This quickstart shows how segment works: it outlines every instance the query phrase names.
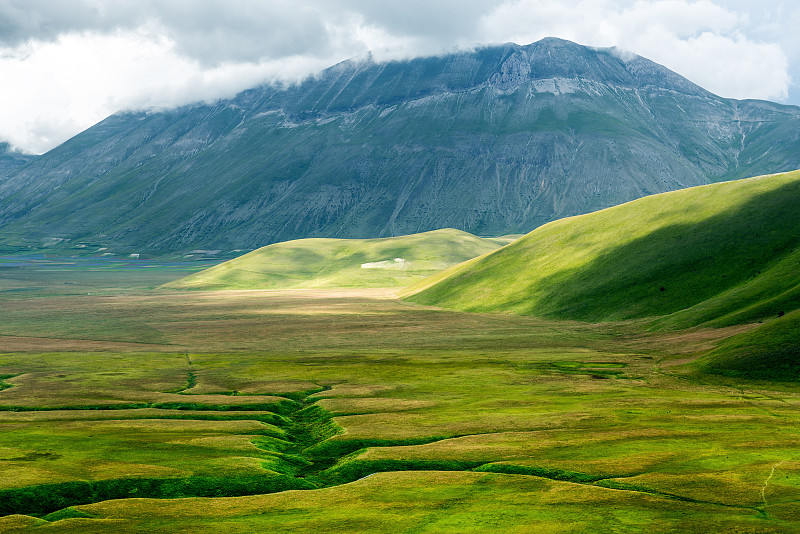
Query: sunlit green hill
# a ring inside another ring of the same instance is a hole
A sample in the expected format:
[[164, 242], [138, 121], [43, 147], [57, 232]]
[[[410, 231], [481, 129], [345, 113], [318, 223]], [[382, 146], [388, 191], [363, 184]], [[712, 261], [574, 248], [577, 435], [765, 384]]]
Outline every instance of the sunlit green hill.
[[443, 229], [414, 235], [376, 239], [340, 239], [318, 238], [296, 240], [278, 243], [261, 248], [237, 258], [171, 283], [165, 287], [188, 289], [263, 289], [329, 287], [400, 287], [419, 281], [427, 276], [471, 258], [497, 250], [504, 244], [503, 238], [484, 239], [462, 231], [451, 229]]
[[502, 311], [590, 321], [618, 320], [665, 316], [659, 323], [674, 326], [690, 326], [706, 323], [721, 325], [761, 319], [800, 307], [800, 270], [800, 171], [699, 187], [652, 196], [591, 214], [559, 220], [539, 228], [505, 248], [479, 260], [452, 269], [433, 284], [428, 281], [408, 293], [410, 301], [472, 311]]

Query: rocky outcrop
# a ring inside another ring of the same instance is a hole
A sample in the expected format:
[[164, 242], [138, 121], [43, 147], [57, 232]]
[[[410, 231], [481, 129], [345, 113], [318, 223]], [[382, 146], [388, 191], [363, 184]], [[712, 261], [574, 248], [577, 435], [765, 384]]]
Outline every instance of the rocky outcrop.
[[489, 86], [501, 91], [510, 91], [530, 82], [531, 66], [530, 61], [526, 54], [521, 51], [517, 51], [504, 61], [499, 70], [490, 76], [488, 82]]

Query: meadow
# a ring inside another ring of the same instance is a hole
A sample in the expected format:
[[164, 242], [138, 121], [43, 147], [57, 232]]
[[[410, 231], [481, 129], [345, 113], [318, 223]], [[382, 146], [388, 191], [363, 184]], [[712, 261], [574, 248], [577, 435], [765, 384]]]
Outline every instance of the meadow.
[[0, 286], [0, 532], [599, 532], [796, 532], [800, 526], [800, 451], [797, 447], [800, 397], [794, 384], [703, 373], [699, 361], [730, 340], [760, 332], [751, 323], [654, 330], [641, 318], [596, 323], [495, 313], [466, 313], [398, 300], [395, 289], [331, 289], [184, 291], [159, 287], [200, 267], [163, 264], [134, 277], [73, 267], [71, 273], [22, 266], [3, 268]]

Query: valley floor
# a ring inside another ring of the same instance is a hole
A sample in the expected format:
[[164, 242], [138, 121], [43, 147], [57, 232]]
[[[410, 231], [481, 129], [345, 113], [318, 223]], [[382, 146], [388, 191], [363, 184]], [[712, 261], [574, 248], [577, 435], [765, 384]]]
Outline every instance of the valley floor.
[[67, 291], [22, 291], [7, 282], [0, 294], [0, 532], [602, 532], [796, 532], [800, 527], [800, 392], [777, 383], [741, 383], [694, 373], [690, 363], [722, 340], [749, 327], [649, 333], [638, 322], [591, 324], [495, 314], [460, 313], [400, 302], [389, 290], [330, 290], [191, 292], [111, 288], [91, 294]]

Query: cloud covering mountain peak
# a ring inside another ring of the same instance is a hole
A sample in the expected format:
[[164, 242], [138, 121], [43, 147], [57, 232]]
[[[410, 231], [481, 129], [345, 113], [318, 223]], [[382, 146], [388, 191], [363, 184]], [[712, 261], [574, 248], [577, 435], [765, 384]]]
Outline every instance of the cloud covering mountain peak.
[[297, 81], [343, 59], [371, 53], [377, 61], [421, 57], [474, 48], [479, 43], [532, 42], [551, 35], [593, 46], [616, 46], [650, 58], [716, 93], [728, 97], [800, 101], [790, 80], [800, 72], [800, 42], [795, 23], [800, 23], [800, 6], [775, 0], [757, 5], [736, 0], [569, 0], [559, 3], [542, 0], [391, 1], [379, 3], [363, 0], [243, 0], [233, 3], [217, 0], [0, 0], [0, 99], [16, 103], [0, 110], [0, 138], [30, 152], [43, 152], [115, 111], [171, 107], [193, 102], [227, 98], [248, 87], [268, 81]]

